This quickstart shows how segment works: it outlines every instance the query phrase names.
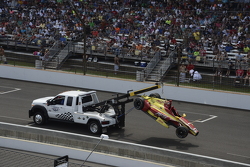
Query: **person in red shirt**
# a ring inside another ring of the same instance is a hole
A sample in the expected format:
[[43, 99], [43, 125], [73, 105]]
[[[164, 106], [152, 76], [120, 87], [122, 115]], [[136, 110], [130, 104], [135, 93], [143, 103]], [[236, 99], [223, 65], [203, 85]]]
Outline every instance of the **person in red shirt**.
[[238, 79], [240, 79], [241, 82], [244, 74], [244, 71], [241, 67], [240, 65], [239, 69], [236, 70], [236, 76], [235, 80]]
[[172, 42], [170, 43], [174, 45], [178, 42], [177, 41], [174, 37], [170, 40]]
[[187, 70], [188, 75], [189, 73], [189, 77], [192, 77], [194, 72], [194, 66], [190, 61], [186, 68]]
[[92, 31], [92, 35], [95, 37], [97, 37], [99, 33], [98, 31]]
[[188, 72], [193, 69], [194, 69], [194, 65], [190, 62], [187, 66], [187, 68]]

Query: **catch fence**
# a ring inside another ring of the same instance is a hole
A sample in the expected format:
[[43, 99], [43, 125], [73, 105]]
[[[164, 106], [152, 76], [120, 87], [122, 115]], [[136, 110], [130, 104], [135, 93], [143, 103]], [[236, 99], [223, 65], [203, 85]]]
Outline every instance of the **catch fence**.
[[[194, 62], [195, 69], [201, 74], [202, 78], [201, 80], [195, 80], [191, 77], [189, 73], [185, 73], [185, 78], [178, 78], [181, 77], [178, 73], [178, 55], [174, 54], [173, 58], [176, 59], [173, 67], [165, 74], [161, 72], [162, 77], [161, 82], [167, 84], [171, 84], [175, 86], [186, 86], [196, 88], [203, 88], [211, 90], [219, 90], [236, 92], [245, 93], [250, 93], [249, 80], [239, 79], [239, 80], [235, 78], [236, 69], [240, 66], [236, 62], [231, 72], [229, 76], [225, 76], [227, 69], [227, 61], [218, 62], [213, 59], [211, 60], [206, 60], [206, 63], [200, 62]], [[138, 79], [138, 74], [144, 74], [146, 67], [140, 64], [142, 62], [146, 64], [150, 62], [148, 58], [137, 56], [129, 56], [122, 54], [125, 56], [120, 58], [120, 67], [118, 72], [114, 72], [114, 65], [113, 60], [115, 55], [113, 54], [106, 55], [102, 53], [93, 52], [92, 55], [94, 57], [98, 57], [98, 61], [88, 61], [87, 59], [85, 64], [81, 53], [80, 56], [75, 55], [71, 56], [68, 60], [64, 62], [60, 69], [52, 69], [54, 70], [58, 70], [74, 74], [80, 74], [84, 75], [84, 69], [87, 75], [102, 76], [109, 78], [118, 78], [141, 81], [141, 82], [145, 82], [144, 77]], [[8, 65], [19, 66], [25, 66], [34, 68], [38, 68], [42, 70], [50, 70], [48, 69], [44, 69], [42, 65], [43, 63], [39, 58], [39, 56], [36, 56], [31, 53], [24, 52], [6, 51], [6, 56]], [[219, 65], [221, 65], [222, 75], [215, 75], [216, 71]], [[247, 64], [243, 64], [243, 69], [246, 70], [247, 68]], [[148, 80], [152, 82], [158, 82], [153, 80]], [[159, 74], [154, 74], [158, 76], [156, 78], [158, 78]], [[5, 62], [1, 61], [2, 65]], [[89, 57], [92, 54], [88, 54]], [[163, 56], [164, 58], [168, 56]], [[244, 86], [245, 80], [246, 84]]]

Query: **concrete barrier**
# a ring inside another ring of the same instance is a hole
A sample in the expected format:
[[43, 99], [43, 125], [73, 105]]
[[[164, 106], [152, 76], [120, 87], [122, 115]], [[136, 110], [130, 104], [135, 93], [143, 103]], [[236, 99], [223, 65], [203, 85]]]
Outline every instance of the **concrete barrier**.
[[[191, 167], [210, 167], [223, 166], [227, 167], [246, 166], [250, 166], [250, 165], [216, 158], [204, 156], [188, 153], [166, 149], [131, 143], [108, 139], [103, 139], [95, 150], [96, 154], [105, 154], [107, 160], [103, 161], [103, 158], [95, 158], [95, 156], [88, 160], [93, 162], [102, 163], [102, 165], [105, 161], [108, 165], [123, 166], [121, 160], [119, 165], [115, 164], [118, 160], [112, 160], [113, 158], [118, 156], [120, 160], [124, 159], [129, 162], [124, 166], [139, 166], [137, 165], [131, 165], [131, 163], [141, 163], [145, 160], [147, 164], [151, 164], [151, 167], [156, 166], [165, 166], [169, 164]], [[7, 123], [0, 123], [0, 136], [3, 136], [5, 138], [0, 138], [3, 142], [0, 142], [0, 146], [7, 146], [11, 148], [13, 147], [17, 149], [24, 149], [35, 152], [55, 154], [57, 153], [59, 156], [63, 156], [62, 153], [59, 148], [63, 147], [67, 147], [73, 149], [81, 150], [85, 150], [85, 153], [80, 155], [80, 158], [78, 154], [72, 153], [71, 157], [75, 159], [82, 159], [83, 157], [87, 157], [88, 153], [92, 150], [100, 140], [100, 138], [59, 131], [44, 129], [33, 127], [20, 125], [16, 125]], [[30, 141], [38, 142], [39, 148], [32, 146], [35, 144]], [[25, 144], [14, 144], [13, 141], [21, 143], [19, 140], [22, 140], [22, 143], [29, 142]], [[20, 139], [18, 140], [11, 140], [7, 140], [6, 137]], [[54, 146], [49, 148], [49, 150], [44, 148], [49, 144]], [[57, 151], [52, 149], [57, 146], [58, 147]], [[72, 150], [68, 150], [70, 154]]]
[[[151, 86], [155, 83], [145, 82], [139, 82], [130, 80], [126, 80], [86, 75], [80, 75], [76, 74], [57, 71], [41, 70], [32, 68], [15, 67], [7, 65], [0, 65], [0, 77], [5, 78], [36, 82], [52, 84], [82, 88], [97, 90], [108, 91], [112, 92], [125, 93], [129, 90], [138, 90], [147, 87]], [[215, 91], [202, 89], [198, 89], [187, 87], [177, 87], [173, 85], [163, 85], [162, 88], [152, 92], [159, 93], [163, 97], [169, 99], [188, 102], [210, 105], [226, 107], [242, 109], [249, 110], [250, 94], [244, 94], [228, 92]], [[146, 92], [149, 94], [150, 92]]]

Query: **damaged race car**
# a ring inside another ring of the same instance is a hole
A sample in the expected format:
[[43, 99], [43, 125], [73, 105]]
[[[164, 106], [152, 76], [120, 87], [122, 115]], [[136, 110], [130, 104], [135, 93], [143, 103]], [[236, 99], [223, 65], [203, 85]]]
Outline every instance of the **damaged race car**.
[[172, 105], [172, 100], [162, 99], [158, 93], [153, 93], [148, 96], [144, 95], [140, 96], [142, 97], [137, 97], [134, 101], [134, 106], [137, 110], [141, 110], [145, 113], [151, 117], [163, 126], [169, 128], [170, 125], [175, 127], [176, 129], [176, 134], [179, 138], [183, 138], [187, 137], [188, 133], [192, 134], [192, 135], [196, 136], [200, 133], [199, 132], [194, 126], [194, 125], [185, 118], [186, 114], [180, 115]]

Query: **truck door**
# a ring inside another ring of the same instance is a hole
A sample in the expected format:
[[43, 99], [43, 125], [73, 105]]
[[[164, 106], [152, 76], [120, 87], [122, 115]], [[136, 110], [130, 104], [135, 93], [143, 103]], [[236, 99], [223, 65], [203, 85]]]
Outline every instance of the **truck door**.
[[64, 120], [73, 121], [72, 110], [72, 103], [73, 97], [67, 97], [59, 95], [60, 96], [57, 96], [53, 99], [48, 107], [48, 113], [50, 118], [60, 119]]
[[72, 114], [74, 109], [73, 106], [73, 100], [74, 98], [70, 96], [68, 96], [64, 105], [64, 112], [62, 116], [62, 119], [70, 121], [75, 121], [73, 120], [73, 116]]

